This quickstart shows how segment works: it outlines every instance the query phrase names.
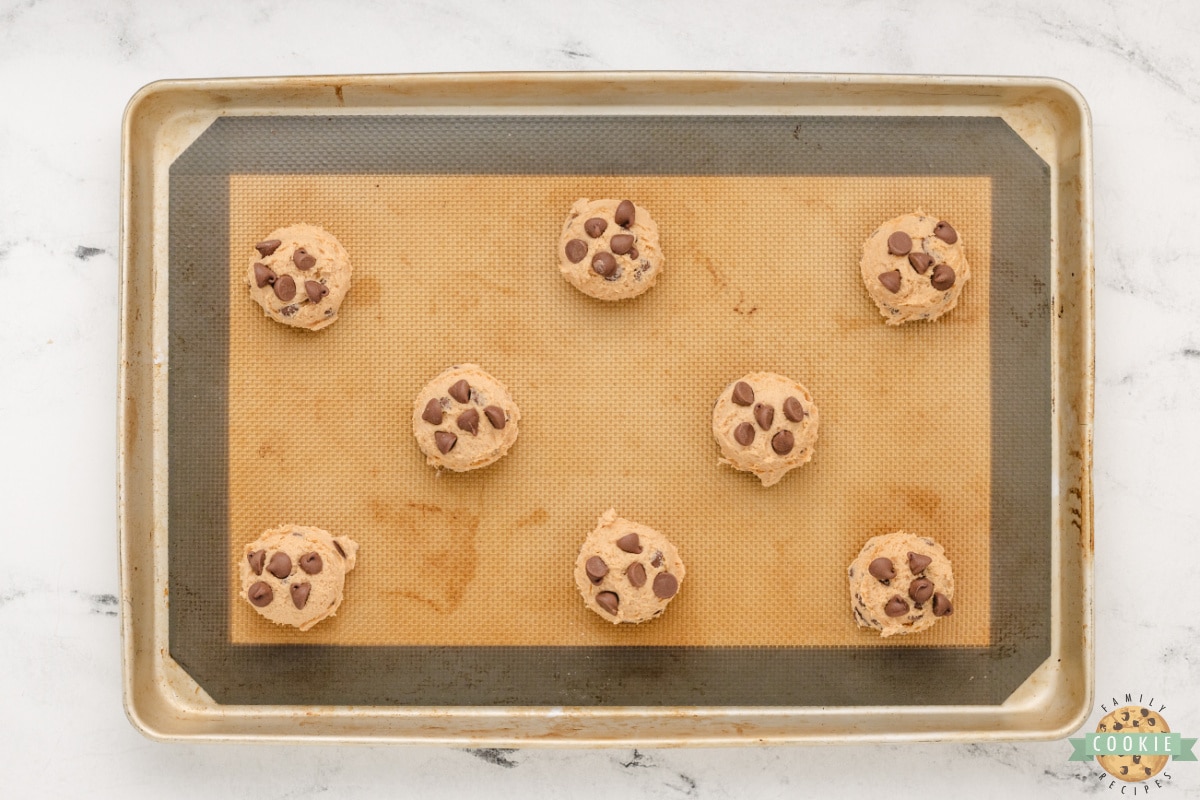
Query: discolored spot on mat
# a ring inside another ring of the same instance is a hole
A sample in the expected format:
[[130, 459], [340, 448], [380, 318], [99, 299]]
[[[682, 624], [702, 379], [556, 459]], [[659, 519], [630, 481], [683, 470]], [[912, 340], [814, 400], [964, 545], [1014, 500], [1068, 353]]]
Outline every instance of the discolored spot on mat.
[[375, 498], [369, 500], [372, 517], [388, 535], [404, 543], [404, 558], [389, 568], [389, 592], [430, 606], [439, 613], [451, 613], [460, 606], [467, 588], [477, 574], [478, 556], [476, 541], [480, 520], [477, 515], [457, 510], [447, 510], [435, 505], [414, 503], [397, 504]]

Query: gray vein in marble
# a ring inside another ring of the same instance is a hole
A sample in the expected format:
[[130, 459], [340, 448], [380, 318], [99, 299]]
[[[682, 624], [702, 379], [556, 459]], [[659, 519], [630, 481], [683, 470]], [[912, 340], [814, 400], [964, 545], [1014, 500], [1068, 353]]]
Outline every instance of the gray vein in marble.
[[518, 751], [514, 748], [474, 748], [463, 751], [481, 760], [493, 765], [505, 768], [514, 768], [518, 766], [520, 762], [508, 757]]
[[106, 253], [106, 249], [80, 245], [75, 248], [75, 258], [82, 260], [86, 260], [98, 255]]

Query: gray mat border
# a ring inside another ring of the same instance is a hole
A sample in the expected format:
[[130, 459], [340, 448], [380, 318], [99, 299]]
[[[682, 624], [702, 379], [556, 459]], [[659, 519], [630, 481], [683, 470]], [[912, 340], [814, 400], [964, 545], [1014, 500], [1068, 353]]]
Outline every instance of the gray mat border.
[[[220, 118], [171, 166], [169, 208], [169, 653], [220, 704], [706, 706], [996, 705], [1004, 701], [1050, 653], [1051, 425], [1050, 322], [1050, 174], [1047, 165], [998, 117], [645, 116], [623, 117], [298, 116]], [[1034, 415], [992, 391], [992, 643], [986, 648], [648, 647], [348, 647], [317, 645], [234, 645], [228, 641], [226, 383], [212, 376], [228, 358], [228, 306], [223, 292], [209, 292], [214, 274], [222, 286], [228, 273], [228, 175], [255, 173], [408, 173], [619, 174], [985, 175], [992, 178], [991, 351], [993, 387], [1031, 386], [1046, 400]], [[1031, 582], [1046, 589], [1037, 595], [1004, 591]], [[196, 591], [196, 586], [223, 587], [214, 593]], [[867, 670], [874, 680], [851, 679]]]

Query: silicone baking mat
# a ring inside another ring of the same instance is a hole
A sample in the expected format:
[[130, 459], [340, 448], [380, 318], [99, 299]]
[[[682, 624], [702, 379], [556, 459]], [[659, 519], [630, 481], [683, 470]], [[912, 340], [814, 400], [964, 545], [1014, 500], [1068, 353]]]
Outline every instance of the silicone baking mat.
[[[1049, 548], [1049, 182], [1041, 162], [998, 120], [737, 117], [537, 118], [387, 118], [221, 119], [173, 166], [171, 189], [171, 653], [221, 702], [480, 704], [858, 704], [999, 702], [1048, 650]], [[304, 634], [270, 625], [236, 598], [239, 547], [264, 529], [288, 521], [319, 525], [363, 545], [339, 615]], [[887, 328], [863, 289], [856, 265], [863, 241], [879, 222], [917, 208], [953, 221], [963, 237], [973, 272], [958, 308], [938, 323]], [[762, 368], [805, 382], [823, 413], [815, 461], [770, 488], [718, 464], [708, 416], [713, 398], [731, 379]], [[921, 636], [885, 640], [855, 628], [844, 570], [867, 537], [903, 527], [942, 541], [956, 568], [956, 614]], [[684, 588], [660, 621], [614, 627], [585, 609], [570, 576], [579, 543], [608, 506], [671, 536], [689, 566]], [[411, 439], [411, 397], [446, 364], [475, 361], [507, 383], [523, 413], [520, 438], [510, 456], [483, 471], [436, 475]], [[578, 197], [627, 197], [650, 209], [663, 233], [666, 267], [657, 287], [631, 303], [604, 304], [579, 294], [557, 275], [555, 247], [566, 210]], [[240, 282], [255, 241], [297, 220], [323, 225], [350, 251], [356, 274], [338, 324], [316, 335], [266, 320]]]

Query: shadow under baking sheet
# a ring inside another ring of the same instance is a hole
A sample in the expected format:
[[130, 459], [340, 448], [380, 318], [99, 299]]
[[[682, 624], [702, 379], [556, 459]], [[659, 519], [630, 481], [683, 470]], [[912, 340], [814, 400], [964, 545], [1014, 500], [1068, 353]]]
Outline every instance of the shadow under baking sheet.
[[[1047, 165], [997, 118], [729, 117], [304, 117], [222, 117], [172, 165], [170, 174], [169, 557], [171, 655], [220, 703], [368, 705], [948, 705], [1000, 703], [1050, 654], [1050, 183]], [[271, 625], [237, 599], [236, 558], [242, 544], [284, 521], [320, 525], [363, 546], [340, 613], [305, 634]], [[951, 220], [962, 235], [973, 273], [958, 307], [938, 323], [887, 327], [862, 288], [857, 266], [862, 243], [879, 222], [918, 208]], [[805, 382], [822, 411], [815, 461], [769, 489], [719, 464], [707, 420], [712, 399], [731, 379], [763, 368]], [[866, 537], [901, 528], [938, 538], [955, 564], [956, 614], [919, 636], [882, 640], [852, 624], [845, 569]], [[570, 578], [578, 545], [609, 506], [672, 537], [689, 568], [683, 589], [662, 619], [638, 626], [612, 626], [585, 609]], [[477, 473], [439, 475], [425, 465], [411, 437], [411, 399], [432, 375], [463, 360], [480, 363], [508, 385], [523, 413], [520, 439], [509, 457]], [[629, 195], [651, 211], [662, 230], [666, 267], [658, 286], [633, 302], [607, 305], [582, 296], [558, 276], [554, 247], [571, 201]], [[303, 221], [332, 230], [352, 254], [354, 282], [337, 324], [316, 335], [264, 319], [240, 283], [256, 242], [276, 227]]]

